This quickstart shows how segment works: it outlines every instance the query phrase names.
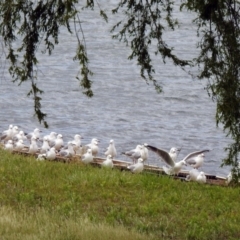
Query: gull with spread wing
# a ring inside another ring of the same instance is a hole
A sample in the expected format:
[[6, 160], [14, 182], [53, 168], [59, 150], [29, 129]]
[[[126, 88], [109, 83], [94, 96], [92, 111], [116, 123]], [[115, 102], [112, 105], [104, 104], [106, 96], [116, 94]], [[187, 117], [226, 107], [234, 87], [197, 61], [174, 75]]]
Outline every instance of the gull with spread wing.
[[196, 169], [200, 168], [203, 164], [205, 156], [204, 152], [208, 152], [210, 150], [204, 150], [204, 151], [192, 153], [188, 155], [188, 158], [186, 159], [186, 163], [191, 166], [195, 169]]
[[178, 162], [174, 162], [176, 161], [171, 157], [169, 153], [162, 149], [157, 148], [149, 145], [146, 145], [146, 147], [160, 156], [170, 167], [170, 168], [163, 166], [163, 170], [164, 170], [166, 174], [171, 175], [178, 174], [181, 170], [183, 166], [187, 164], [188, 159], [191, 159], [205, 152], [207, 152], [210, 150], [205, 150], [193, 152], [189, 154], [182, 160]]

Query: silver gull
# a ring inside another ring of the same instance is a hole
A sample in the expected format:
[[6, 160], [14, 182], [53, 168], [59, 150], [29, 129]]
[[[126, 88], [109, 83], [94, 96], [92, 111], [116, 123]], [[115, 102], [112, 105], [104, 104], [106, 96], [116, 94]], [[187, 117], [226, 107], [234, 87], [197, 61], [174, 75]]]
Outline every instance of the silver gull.
[[144, 167], [143, 161], [144, 162], [142, 158], [139, 158], [137, 162], [138, 163], [132, 164], [134, 165], [130, 165], [126, 168], [131, 169], [129, 170], [133, 173], [141, 173], [143, 171]]
[[85, 154], [84, 153], [81, 159], [84, 164], [88, 164], [93, 162], [93, 159], [92, 150], [89, 148]]
[[113, 168], [114, 164], [113, 163], [113, 157], [109, 154], [106, 159], [106, 160], [103, 161], [101, 165], [102, 167], [107, 168]]
[[108, 145], [107, 149], [105, 153], [104, 152], [105, 156], [111, 155], [113, 159], [114, 158], [117, 156], [117, 153], [114, 141], [112, 138], [109, 143], [109, 147]]

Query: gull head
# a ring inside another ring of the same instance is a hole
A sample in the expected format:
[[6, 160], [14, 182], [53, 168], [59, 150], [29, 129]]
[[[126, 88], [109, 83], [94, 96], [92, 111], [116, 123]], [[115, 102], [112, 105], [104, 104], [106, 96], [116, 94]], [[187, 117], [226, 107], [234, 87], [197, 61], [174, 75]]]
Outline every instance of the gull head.
[[63, 138], [62, 134], [58, 134], [57, 137], [59, 139]]
[[46, 136], [44, 136], [43, 139], [43, 141], [45, 141], [49, 142], [49, 138]]
[[18, 126], [14, 126], [13, 129], [17, 131], [19, 130]]
[[143, 148], [143, 146], [141, 145], [137, 145], [137, 149], [142, 150]]
[[170, 154], [178, 154], [181, 150], [182, 149], [178, 148], [172, 147], [170, 150]]
[[74, 139], [81, 140], [79, 139], [83, 139], [83, 138], [80, 134], [76, 134], [74, 137]]
[[88, 149], [87, 152], [88, 154], [92, 154], [92, 149]]
[[54, 148], [56, 147], [52, 147], [51, 146], [50, 151], [53, 152], [57, 153], [56, 149]]
[[40, 133], [42, 131], [40, 129], [36, 128], [35, 128], [33, 132], [36, 133]]
[[31, 139], [31, 141], [37, 141], [38, 138], [35, 136], [34, 135]]

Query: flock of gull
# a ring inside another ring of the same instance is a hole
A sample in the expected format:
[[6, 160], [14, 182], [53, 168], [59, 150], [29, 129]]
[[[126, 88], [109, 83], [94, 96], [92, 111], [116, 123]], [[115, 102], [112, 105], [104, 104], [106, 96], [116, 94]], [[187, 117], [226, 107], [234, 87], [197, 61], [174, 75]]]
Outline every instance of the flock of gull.
[[[13, 126], [11, 123], [6, 131], [5, 129], [1, 134], [0, 138], [3, 148], [9, 151], [17, 151], [21, 152], [24, 151], [30, 154], [37, 155], [36, 160], [53, 160], [59, 157], [70, 158], [75, 156], [79, 156], [81, 161], [85, 164], [89, 164], [93, 162], [95, 157], [99, 156], [99, 141], [97, 138], [93, 138], [89, 144], [82, 145], [82, 141], [83, 137], [79, 134], [74, 135], [73, 139], [64, 144], [63, 135], [52, 131], [49, 135], [41, 136], [41, 129], [35, 128], [31, 133], [26, 133], [18, 128], [18, 126]], [[199, 151], [196, 151], [189, 154], [182, 160], [177, 162], [176, 160], [181, 149], [173, 147], [169, 152], [144, 143], [137, 145], [134, 149], [119, 153], [126, 156], [133, 162], [126, 167], [133, 173], [141, 173], [144, 169], [144, 163], [148, 160], [149, 154], [149, 150], [157, 154], [160, 158], [168, 166], [163, 166], [164, 172], [169, 175], [178, 175], [183, 166], [190, 165], [192, 168], [186, 178], [186, 181], [195, 181], [201, 183], [206, 183], [206, 176], [204, 172], [199, 170], [204, 163], [205, 153], [210, 151], [208, 149]], [[113, 139], [111, 139], [108, 146], [104, 152], [105, 158], [106, 158], [101, 164], [102, 167], [110, 168], [114, 167], [113, 159], [117, 157], [117, 151]], [[230, 179], [230, 175], [227, 179]]]

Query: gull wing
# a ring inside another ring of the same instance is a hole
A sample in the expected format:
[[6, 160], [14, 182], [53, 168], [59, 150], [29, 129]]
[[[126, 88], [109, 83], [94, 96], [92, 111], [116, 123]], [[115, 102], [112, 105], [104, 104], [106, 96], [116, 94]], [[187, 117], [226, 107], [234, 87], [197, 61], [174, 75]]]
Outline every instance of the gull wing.
[[148, 145], [145, 145], [148, 149], [154, 152], [162, 158], [166, 163], [172, 167], [176, 166], [175, 165], [175, 163], [170, 156], [169, 153], [164, 150]]
[[130, 157], [135, 153], [135, 149], [132, 150], [124, 152], [122, 152], [122, 154], [127, 156]]
[[195, 160], [191, 159], [192, 158], [193, 158], [199, 155], [200, 154], [205, 153], [203, 152], [208, 152], [211, 150], [206, 150], [208, 149], [200, 151], [193, 152], [187, 155], [183, 160], [185, 160], [187, 163], [192, 164], [196, 163]]
[[4, 140], [7, 136], [6, 132], [5, 134], [2, 134], [1, 136], [1, 140]]

